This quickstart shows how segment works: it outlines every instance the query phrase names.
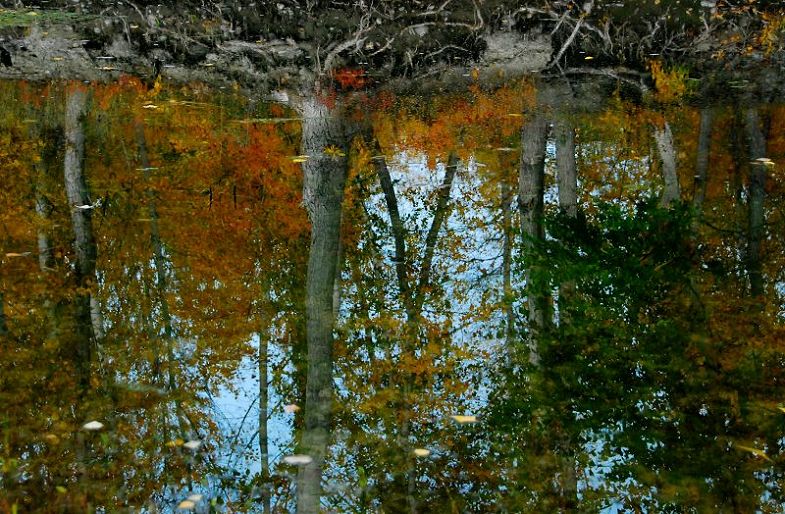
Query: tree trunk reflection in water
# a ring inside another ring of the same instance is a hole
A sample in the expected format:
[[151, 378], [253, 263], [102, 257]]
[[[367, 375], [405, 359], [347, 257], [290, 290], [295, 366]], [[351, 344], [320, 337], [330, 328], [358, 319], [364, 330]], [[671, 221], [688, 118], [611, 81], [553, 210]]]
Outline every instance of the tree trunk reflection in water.
[[8, 332], [5, 313], [3, 292], [0, 292], [0, 335], [4, 335]]
[[[306, 286], [306, 314], [308, 357], [305, 412], [305, 425], [301, 441], [302, 452], [310, 456], [312, 461], [300, 469], [297, 482], [297, 514], [317, 514], [320, 505], [322, 467], [329, 443], [333, 389], [333, 339], [334, 313], [333, 302], [339, 247], [342, 202], [348, 169], [347, 161], [349, 138], [347, 127], [338, 108], [331, 109], [313, 96], [302, 100], [302, 154], [310, 156], [303, 166], [304, 176], [303, 199], [312, 227]], [[325, 153], [326, 148], [334, 148], [339, 151]]]
[[700, 126], [699, 131], [696, 162], [695, 185], [695, 189], [693, 199], [693, 206], [696, 217], [696, 222], [702, 215], [702, 208], [706, 193], [709, 156], [713, 117], [713, 110], [709, 107], [703, 107], [700, 112]]
[[764, 212], [765, 186], [767, 167], [765, 162], [755, 160], [766, 156], [766, 142], [757, 108], [749, 107], [744, 114], [744, 125], [751, 161], [750, 168], [748, 201], [749, 211], [748, 241], [747, 250], [747, 264], [750, 286], [750, 292], [753, 297], [758, 297], [764, 294], [764, 284], [761, 260], [761, 243], [765, 234], [765, 216]]
[[[407, 321], [406, 326], [407, 333], [403, 339], [402, 354], [411, 356], [415, 351], [415, 346], [420, 336], [420, 319], [426, 295], [429, 288], [434, 255], [440, 231], [449, 211], [449, 204], [452, 188], [458, 165], [458, 155], [451, 151], [445, 167], [445, 176], [438, 190], [436, 208], [426, 237], [424, 250], [417, 282], [413, 292], [408, 280], [411, 270], [406, 248], [406, 230], [401, 220], [398, 207], [397, 197], [385, 159], [381, 157], [375, 159], [376, 168], [389, 214], [395, 249], [395, 263], [399, 297], [404, 307]], [[408, 374], [404, 378], [402, 405], [403, 420], [401, 422], [400, 436], [405, 452], [406, 486], [406, 500], [409, 512], [413, 514], [417, 512], [415, 462], [412, 456], [413, 449], [409, 440], [411, 425], [409, 414], [411, 407], [409, 397], [414, 391], [414, 375]]]
[[84, 157], [84, 138], [83, 120], [86, 103], [86, 92], [75, 87], [68, 92], [66, 100], [64, 173], [65, 185], [74, 236], [74, 248], [76, 257], [75, 270], [78, 291], [75, 297], [75, 329], [73, 347], [70, 351], [75, 363], [79, 382], [82, 388], [88, 387], [95, 334], [91, 304], [95, 279], [95, 267], [97, 252], [92, 226], [92, 209], [88, 208], [91, 204], [83, 169]]
[[668, 207], [674, 202], [680, 200], [680, 188], [676, 165], [676, 152], [671, 129], [669, 123], [665, 121], [663, 127], [656, 127], [654, 131], [654, 137], [657, 146], [662, 167], [662, 175], [664, 184], [664, 188], [660, 203], [663, 207]]
[[268, 412], [269, 392], [268, 369], [268, 345], [269, 329], [259, 331], [259, 353], [258, 357], [259, 385], [259, 424], [258, 435], [260, 454], [262, 486], [262, 496], [263, 510], [264, 514], [270, 514], [270, 491], [271, 487], [269, 483], [270, 476], [268, 446]]
[[[568, 120], [559, 120], [555, 126], [557, 177], [559, 208], [568, 216], [575, 218], [577, 214], [577, 176], [575, 130]], [[560, 484], [561, 507], [567, 512], [573, 511], [577, 506], [578, 499], [576, 450], [571, 431], [563, 428], [572, 425], [574, 421], [572, 411], [567, 402], [567, 408], [561, 409], [561, 428], [553, 431], [561, 463]], [[571, 322], [570, 314], [576, 291], [575, 281], [567, 281], [559, 284], [558, 303], [559, 324]]]
[[[544, 175], [547, 126], [543, 114], [534, 110], [525, 114], [526, 118], [521, 133], [522, 153], [519, 174], [518, 202], [520, 211], [523, 246], [528, 259], [531, 255], [536, 243], [544, 238], [543, 218], [544, 214]], [[535, 365], [539, 363], [538, 335], [545, 329], [548, 317], [547, 312], [547, 298], [539, 286], [537, 278], [537, 272], [530, 263], [527, 263], [525, 275], [528, 300], [529, 324], [529, 361]]]

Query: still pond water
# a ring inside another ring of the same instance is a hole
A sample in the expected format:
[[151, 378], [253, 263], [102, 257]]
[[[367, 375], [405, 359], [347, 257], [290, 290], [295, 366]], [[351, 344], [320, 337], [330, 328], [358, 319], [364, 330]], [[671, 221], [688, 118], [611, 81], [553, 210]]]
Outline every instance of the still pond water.
[[318, 504], [325, 512], [785, 512], [785, 196], [785, 105], [732, 102], [664, 102], [613, 91], [581, 107], [547, 85], [524, 81], [439, 94], [328, 94], [278, 103], [196, 85], [151, 88], [131, 78], [110, 85], [1, 83], [0, 120], [0, 512], [312, 512]]

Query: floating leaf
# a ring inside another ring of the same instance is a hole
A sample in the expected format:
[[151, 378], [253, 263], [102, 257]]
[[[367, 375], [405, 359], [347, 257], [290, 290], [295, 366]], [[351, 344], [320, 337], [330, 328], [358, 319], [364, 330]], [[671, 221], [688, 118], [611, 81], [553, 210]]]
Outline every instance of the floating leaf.
[[430, 455], [430, 450], [422, 448], [417, 448], [413, 450], [414, 455], [418, 457], [426, 457]]
[[744, 446], [740, 445], [735, 445], [739, 450], [746, 451], [752, 454], [757, 457], [762, 458], [766, 460], [771, 461], [768, 455], [762, 450], [751, 447]]
[[147, 109], [156, 109], [160, 108], [156, 105], [154, 104], [146, 104], [142, 106], [142, 108]]
[[188, 500], [193, 502], [196, 503], [200, 502], [203, 498], [203, 496], [204, 495], [195, 493], [188, 496], [187, 499]]
[[294, 455], [284, 456], [283, 460], [286, 464], [295, 465], [305, 465], [309, 464], [313, 461], [312, 457], [307, 455], [296, 454]]
[[183, 442], [183, 447], [189, 450], [194, 451], [198, 449], [199, 449], [202, 444], [202, 442], [198, 440], [190, 440], [184, 443]]
[[100, 430], [104, 428], [104, 424], [96, 420], [85, 423], [82, 427], [83, 429], [89, 431], [96, 431]]
[[291, 157], [292, 162], [297, 163], [301, 163], [305, 162], [309, 159], [309, 155], [299, 155]]
[[284, 411], [289, 414], [291, 414], [296, 412], [300, 410], [300, 407], [295, 404], [290, 404], [285, 406], [284, 407]]
[[452, 415], [451, 418], [455, 421], [460, 424], [466, 424], [475, 423], [478, 421], [476, 416], [470, 415]]
[[170, 441], [167, 442], [165, 446], [174, 448], [175, 447], [182, 446], [186, 443], [182, 440], [184, 439], [177, 438], [177, 439]]
[[187, 510], [191, 510], [195, 508], [196, 506], [195, 502], [187, 499], [182, 501], [178, 504], [178, 509]]
[[14, 258], [15, 257], [25, 257], [31, 255], [31, 252], [27, 252], [19, 253], [9, 252], [11, 253], [6, 253], [5, 256], [8, 257]]
[[55, 487], [57, 491], [58, 492], [62, 494], [66, 493], [67, 491], [66, 487], [59, 485]]

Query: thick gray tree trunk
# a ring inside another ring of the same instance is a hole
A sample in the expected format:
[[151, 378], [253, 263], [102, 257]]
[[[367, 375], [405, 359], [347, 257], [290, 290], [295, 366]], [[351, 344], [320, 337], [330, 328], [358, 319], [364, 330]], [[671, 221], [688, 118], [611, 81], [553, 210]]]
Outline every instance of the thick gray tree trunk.
[[571, 125], [565, 121], [560, 121], [555, 125], [556, 147], [556, 155], [559, 207], [567, 214], [572, 217], [577, 216], [577, 175], [576, 156], [575, 131]]
[[[562, 120], [556, 123], [555, 128], [557, 174], [559, 207], [564, 213], [573, 218], [577, 217], [577, 175], [575, 129], [566, 121]], [[566, 512], [574, 511], [578, 501], [578, 488], [575, 455], [575, 445], [568, 434], [560, 433], [564, 430], [557, 430], [557, 437], [562, 465], [560, 484], [561, 503]], [[576, 286], [573, 281], [567, 281], [559, 284], [559, 323], [570, 323], [570, 305], [575, 296]], [[561, 415], [567, 418], [572, 418], [572, 412], [566, 411]]]
[[749, 218], [747, 256], [747, 265], [750, 284], [750, 292], [753, 297], [763, 295], [765, 286], [762, 271], [761, 254], [761, 243], [765, 235], [765, 217], [764, 206], [767, 165], [754, 159], [766, 157], [766, 142], [757, 108], [749, 107], [744, 114], [744, 126], [751, 160], [749, 182], [748, 204], [749, 208]]
[[88, 387], [94, 342], [96, 337], [91, 304], [91, 297], [93, 293], [85, 292], [94, 290], [97, 250], [92, 225], [92, 210], [83, 207], [91, 204], [83, 169], [84, 155], [84, 137], [83, 120], [86, 104], [86, 93], [80, 89], [72, 89], [66, 96], [65, 130], [64, 180], [74, 235], [75, 265], [75, 274], [79, 290], [75, 299], [76, 314], [77, 318], [75, 339], [71, 350], [80, 384], [83, 388]]
[[[303, 166], [304, 174], [303, 199], [312, 227], [306, 284], [306, 323], [308, 354], [305, 413], [305, 425], [301, 442], [302, 452], [310, 456], [313, 462], [301, 467], [297, 482], [297, 514], [315, 514], [319, 512], [322, 468], [329, 444], [333, 391], [333, 342], [334, 308], [333, 303], [339, 247], [342, 202], [348, 169], [347, 160], [350, 135], [339, 110], [329, 108], [315, 98], [311, 97], [302, 100], [302, 154], [310, 156]], [[342, 152], [325, 153], [327, 147], [332, 147]]]
[[680, 187], [677, 173], [676, 160], [676, 151], [670, 126], [667, 120], [662, 127], [656, 127], [654, 130], [654, 137], [657, 146], [662, 167], [662, 176], [664, 184], [663, 192], [660, 203], [664, 207], [668, 207], [674, 202], [680, 200]]
[[[543, 219], [544, 215], [544, 172], [547, 125], [544, 117], [539, 112], [529, 112], [526, 116], [521, 135], [522, 156], [520, 162], [518, 196], [524, 250], [529, 258], [536, 243], [544, 239]], [[536, 366], [540, 360], [538, 346], [539, 334], [545, 329], [548, 318], [548, 304], [546, 295], [538, 283], [536, 269], [529, 263], [526, 267], [526, 283], [528, 299], [529, 327], [529, 361]]]

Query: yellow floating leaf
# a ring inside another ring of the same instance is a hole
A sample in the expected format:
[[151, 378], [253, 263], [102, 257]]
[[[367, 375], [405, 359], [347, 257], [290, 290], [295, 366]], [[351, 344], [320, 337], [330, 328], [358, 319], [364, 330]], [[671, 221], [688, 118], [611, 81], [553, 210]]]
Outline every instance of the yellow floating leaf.
[[31, 252], [27, 252], [19, 253], [10, 252], [5, 254], [7, 258], [8, 257], [14, 258], [17, 257], [25, 257], [31, 255]]
[[192, 510], [196, 507], [196, 503], [190, 500], [185, 500], [181, 501], [178, 505], [178, 509], [188, 510]]
[[746, 451], [752, 454], [757, 457], [762, 458], [766, 460], [771, 461], [767, 454], [762, 450], [756, 448], [739, 445], [735, 445], [739, 450]]
[[292, 162], [297, 163], [301, 163], [306, 162], [309, 158], [309, 156], [305, 155], [297, 155], [299, 156], [295, 156], [291, 157]]
[[414, 455], [418, 457], [426, 457], [430, 455], [430, 450], [422, 448], [417, 448], [413, 450]]
[[57, 56], [52, 58], [52, 61], [63, 61], [64, 59], [63, 57]]
[[470, 415], [452, 415], [451, 418], [455, 421], [460, 424], [464, 424], [475, 423], [478, 421], [476, 416]]
[[300, 410], [299, 406], [295, 404], [292, 404], [284, 406], [284, 411], [289, 414], [291, 414], [296, 412]]
[[181, 446], [184, 444], [184, 440], [179, 438], [176, 439], [171, 441], [167, 441], [166, 446], [169, 447], [176, 447]]
[[154, 104], [146, 104], [142, 106], [142, 108], [147, 109], [156, 109], [160, 108], [156, 105]]

